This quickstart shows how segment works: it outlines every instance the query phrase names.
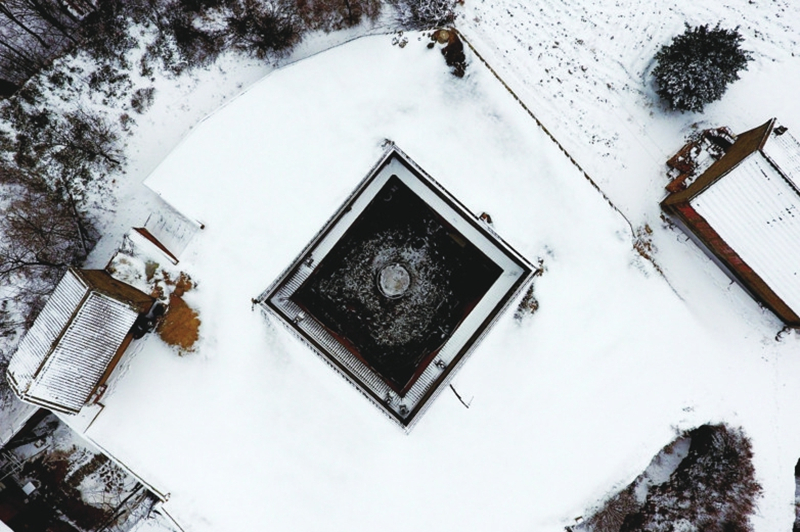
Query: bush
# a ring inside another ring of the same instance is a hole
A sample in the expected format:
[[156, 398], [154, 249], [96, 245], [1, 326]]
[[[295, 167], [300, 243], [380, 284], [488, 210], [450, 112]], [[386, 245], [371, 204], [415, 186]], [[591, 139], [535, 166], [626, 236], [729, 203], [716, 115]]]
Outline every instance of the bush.
[[375, 21], [380, 14], [381, 6], [381, 0], [296, 0], [298, 14], [305, 29], [313, 30], [322, 30], [326, 32], [335, 31], [354, 26], [360, 23], [364, 17], [371, 21]]
[[722, 425], [704, 425], [690, 432], [691, 442], [688, 455], [666, 482], [651, 488], [647, 495], [646, 502], [639, 511], [628, 515], [623, 522], [620, 532], [736, 532], [751, 532], [749, 517], [755, 510], [756, 500], [761, 492], [761, 486], [756, 482], [750, 441], [741, 430]]
[[170, 11], [168, 18], [169, 30], [173, 39], [181, 60], [190, 66], [194, 67], [207, 65], [214, 61], [222, 51], [224, 44], [224, 37], [223, 32], [195, 26], [200, 17], [195, 13], [175, 9]]
[[425, 29], [440, 26], [446, 26], [452, 24], [455, 17], [455, 10], [456, 0], [388, 0], [389, 4], [395, 9], [396, 17], [398, 24], [404, 29]]
[[568, 532], [753, 532], [749, 517], [756, 511], [756, 502], [761, 493], [761, 486], [756, 482], [750, 441], [740, 428], [734, 428], [724, 424], [702, 426], [682, 434], [661, 450], [645, 471], [624, 489], [610, 498], [587, 519], [573, 526], [566, 527]]
[[657, 93], [673, 110], [701, 112], [705, 105], [719, 99], [725, 91], [729, 83], [739, 79], [738, 72], [747, 68], [747, 62], [752, 59], [751, 53], [740, 48], [743, 38], [736, 29], [732, 30], [723, 29], [718, 25], [710, 30], [707, 24], [693, 28], [687, 25], [684, 33], [674, 38], [671, 44], [662, 46], [655, 57], [657, 64], [653, 72], [657, 86]]
[[[141, 14], [135, 8], [140, 7], [138, 2], [100, 2], [97, 9], [86, 17], [81, 25], [82, 49], [87, 53], [98, 63], [120, 63], [125, 66], [124, 56], [128, 51], [137, 46], [137, 41], [129, 32], [130, 25], [134, 14], [140, 17], [141, 23]], [[143, 6], [139, 11], [144, 11]]]
[[153, 87], [149, 87], [145, 88], [138, 88], [133, 94], [131, 98], [131, 106], [135, 112], [142, 114], [146, 112], [151, 106], [154, 100], [155, 88]]

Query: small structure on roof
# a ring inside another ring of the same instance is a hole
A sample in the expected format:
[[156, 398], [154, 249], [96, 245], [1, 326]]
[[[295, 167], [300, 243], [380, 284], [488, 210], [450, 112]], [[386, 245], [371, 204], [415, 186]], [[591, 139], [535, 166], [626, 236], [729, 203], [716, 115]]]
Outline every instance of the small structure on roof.
[[201, 223], [189, 219], [162, 199], [157, 210], [150, 214], [142, 227], [135, 227], [125, 236], [136, 245], [156, 250], [174, 265], [178, 264], [180, 255], [186, 248], [196, 233], [204, 227]]
[[154, 304], [154, 298], [129, 285], [115, 279], [104, 270], [79, 270], [70, 268], [62, 278], [13, 356], [7, 371], [7, 379], [17, 396], [24, 401], [64, 413], [77, 413], [105, 383], [127, 347], [134, 338], [145, 333], [147, 317]]
[[396, 421], [407, 428], [445, 384], [531, 275], [532, 266], [394, 145], [283, 275], [256, 300], [278, 318]]
[[[786, 127], [778, 126], [774, 118], [761, 126], [736, 136], [724, 152], [686, 186], [673, 182], [667, 187], [671, 192], [661, 203], [662, 209], [677, 219], [687, 233], [736, 281], [789, 326], [800, 327], [800, 143], [789, 134]], [[677, 179], [685, 179], [685, 171]]]

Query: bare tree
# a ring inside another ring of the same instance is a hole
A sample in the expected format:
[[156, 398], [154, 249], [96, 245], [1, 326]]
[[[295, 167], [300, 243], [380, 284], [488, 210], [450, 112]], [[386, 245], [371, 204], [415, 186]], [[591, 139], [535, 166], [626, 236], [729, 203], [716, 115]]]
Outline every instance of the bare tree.
[[244, 0], [232, 6], [232, 14], [228, 19], [228, 25], [234, 40], [234, 46], [244, 51], [251, 53], [260, 58], [283, 54], [299, 41], [301, 34], [301, 27], [295, 4], [286, 0], [278, 0], [267, 2], [261, 2], [257, 0]]
[[313, 30], [333, 31], [356, 25], [365, 17], [370, 20], [375, 20], [380, 13], [382, 3], [378, 0], [297, 0], [296, 4], [298, 12], [306, 28]]
[[[12, 161], [22, 174], [36, 176], [47, 183], [50, 189], [61, 194], [61, 199], [81, 211], [91, 210], [90, 195], [106, 192], [109, 185], [106, 175], [121, 167], [124, 156], [120, 145], [118, 129], [102, 116], [85, 110], [79, 110], [64, 114], [34, 105], [25, 100], [26, 92], [0, 111], [0, 115], [10, 123], [14, 134], [0, 143], [0, 149], [6, 152], [7, 160]], [[39, 95], [34, 94], [29, 97], [35, 102]]]
[[68, 266], [81, 264], [96, 241], [98, 235], [89, 216], [78, 211], [66, 202], [43, 181], [27, 176], [15, 176], [23, 183], [4, 187], [5, 192], [0, 199], [6, 205], [5, 214], [0, 220], [0, 284], [5, 288], [5, 297], [12, 299], [26, 321], [31, 321]]
[[0, 282], [5, 298], [12, 298], [16, 307], [29, 323], [66, 268], [83, 262], [98, 239], [93, 213], [99, 208], [93, 200], [104, 195], [110, 185], [107, 175], [123, 163], [117, 130], [104, 118], [82, 110], [64, 114], [34, 105], [41, 95], [27, 85], [0, 113], [13, 134], [4, 136], [0, 145], [0, 201], [5, 214], [0, 220]]
[[[51, 60], [60, 55], [79, 42], [79, 32], [81, 24], [81, 17], [60, 0], [3, 0], [0, 4], [0, 79], [8, 80], [18, 85], [32, 76]], [[75, 5], [80, 4], [81, 10], [87, 10], [85, 3], [89, 0], [82, 0]]]

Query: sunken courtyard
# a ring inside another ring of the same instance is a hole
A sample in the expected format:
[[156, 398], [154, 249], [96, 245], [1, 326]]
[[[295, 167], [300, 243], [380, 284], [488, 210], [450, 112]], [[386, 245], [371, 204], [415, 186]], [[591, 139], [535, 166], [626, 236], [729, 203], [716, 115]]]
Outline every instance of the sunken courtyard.
[[532, 269], [529, 263], [500, 239], [484, 221], [478, 219], [396, 147], [392, 147], [326, 225], [277, 281], [257, 298], [262, 307], [274, 315], [396, 421], [407, 427], [415, 420], [530, 277]]

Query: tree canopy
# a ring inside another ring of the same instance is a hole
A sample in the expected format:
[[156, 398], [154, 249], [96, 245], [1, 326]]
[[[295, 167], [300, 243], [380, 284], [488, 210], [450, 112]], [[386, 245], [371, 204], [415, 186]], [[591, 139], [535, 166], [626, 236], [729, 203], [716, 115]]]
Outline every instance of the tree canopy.
[[671, 44], [662, 46], [655, 57], [657, 64], [653, 72], [656, 81], [658, 94], [673, 110], [701, 112], [705, 105], [721, 98], [730, 83], [739, 79], [738, 72], [747, 69], [747, 64], [752, 58], [751, 52], [740, 49], [743, 38], [736, 29], [731, 30], [722, 28], [718, 25], [711, 30], [707, 24], [691, 28], [688, 24], [684, 33], [675, 37]]

